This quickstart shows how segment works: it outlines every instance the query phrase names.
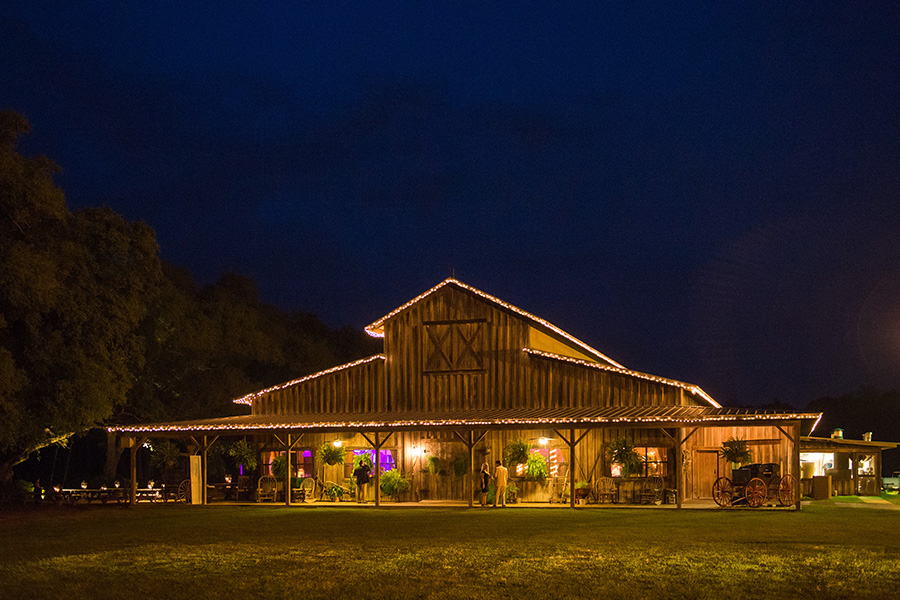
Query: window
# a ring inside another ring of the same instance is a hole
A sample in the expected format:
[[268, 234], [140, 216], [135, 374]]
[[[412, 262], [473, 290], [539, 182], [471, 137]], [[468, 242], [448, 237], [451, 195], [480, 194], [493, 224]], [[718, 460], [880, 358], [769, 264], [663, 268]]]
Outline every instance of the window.
[[297, 459], [298, 473], [298, 477], [310, 477], [315, 476], [313, 458], [313, 454], [311, 450], [298, 451], [298, 461]]
[[[382, 449], [380, 452], [380, 464], [382, 472], [389, 471], [397, 467], [392, 450]], [[374, 450], [368, 449], [357, 449], [352, 451], [353, 457], [364, 454], [369, 456], [373, 464], [375, 463]], [[353, 460], [347, 460], [344, 464], [346, 477], [351, 477], [353, 470]]]
[[668, 474], [667, 461], [667, 448], [653, 447], [637, 447], [636, 450], [641, 456], [644, 466], [644, 476], [659, 476], [666, 477]]
[[[664, 447], [635, 447], [634, 449], [640, 457], [641, 461], [641, 469], [637, 472], [632, 473], [631, 476], [636, 477], [659, 476], [664, 477], [668, 477], [668, 449]], [[611, 463], [611, 476], [616, 477], [620, 477], [624, 476], [623, 467], [620, 463]]]

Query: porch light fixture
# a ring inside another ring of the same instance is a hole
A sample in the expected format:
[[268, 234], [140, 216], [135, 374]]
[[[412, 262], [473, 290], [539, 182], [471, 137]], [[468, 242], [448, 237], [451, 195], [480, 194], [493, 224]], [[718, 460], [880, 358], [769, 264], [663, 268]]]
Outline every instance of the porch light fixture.
[[538, 440], [538, 441], [541, 446], [545, 446], [548, 444], [549, 440], [550, 439], [545, 436], [541, 436]]
[[336, 439], [332, 441], [332, 446], [335, 448], [339, 448], [342, 446], [343, 442], [339, 439]]

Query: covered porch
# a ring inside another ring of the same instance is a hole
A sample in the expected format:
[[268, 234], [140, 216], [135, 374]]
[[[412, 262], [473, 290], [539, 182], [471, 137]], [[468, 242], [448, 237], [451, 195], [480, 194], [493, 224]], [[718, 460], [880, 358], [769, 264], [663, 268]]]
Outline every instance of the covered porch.
[[[212, 500], [208, 475], [208, 453], [213, 444], [234, 437], [251, 438], [262, 459], [261, 474], [268, 475], [272, 458], [283, 457], [290, 478], [310, 478], [317, 501], [325, 482], [345, 483], [352, 474], [352, 465], [320, 465], [315, 452], [324, 445], [338, 443], [352, 456], [368, 452], [376, 466], [367, 497], [377, 508], [386, 504], [380, 479], [388, 466], [408, 476], [411, 490], [393, 500], [427, 505], [449, 503], [471, 507], [481, 504], [474, 477], [481, 464], [487, 463], [492, 474], [495, 460], [504, 461], [504, 449], [513, 441], [525, 441], [548, 464], [548, 476], [539, 486], [512, 473], [514, 483], [523, 483], [519, 491], [521, 503], [575, 507], [590, 502], [600, 505], [638, 505], [644, 478], [656, 477], [663, 480], [663, 492], [658, 504], [678, 508], [694, 502], [709, 502], [696, 482], [706, 480], [695, 472], [700, 468], [696, 457], [708, 452], [710, 441], [740, 431], [763, 431], [771, 443], [770, 458], [781, 463], [783, 472], [800, 479], [800, 434], [812, 429], [820, 414], [774, 412], [692, 406], [647, 406], [404, 414], [254, 415], [110, 428], [131, 451], [130, 503], [139, 499], [134, 450], [150, 438], [178, 438], [190, 448], [196, 503], [207, 504]], [[619, 477], [607, 454], [611, 441], [626, 438], [643, 453], [644, 471], [637, 477]], [[282, 493], [271, 498], [288, 506], [299, 502], [298, 495], [285, 493], [286, 482], [280, 482]], [[614, 496], [599, 487], [613, 480]], [[792, 504], [799, 510], [801, 496], [797, 493]]]

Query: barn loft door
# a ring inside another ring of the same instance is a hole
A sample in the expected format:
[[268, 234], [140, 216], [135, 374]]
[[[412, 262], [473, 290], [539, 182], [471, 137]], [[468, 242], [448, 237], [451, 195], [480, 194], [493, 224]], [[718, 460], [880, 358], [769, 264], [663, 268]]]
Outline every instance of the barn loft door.
[[485, 319], [476, 320], [438, 321], [424, 323], [423, 355], [424, 363], [423, 371], [427, 373], [477, 372], [484, 370], [483, 339]]

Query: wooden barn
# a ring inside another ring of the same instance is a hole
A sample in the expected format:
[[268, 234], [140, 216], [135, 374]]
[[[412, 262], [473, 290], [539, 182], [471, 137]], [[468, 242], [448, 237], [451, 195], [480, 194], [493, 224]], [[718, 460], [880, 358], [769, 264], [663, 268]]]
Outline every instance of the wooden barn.
[[[716, 452], [730, 436], [746, 440], [754, 462], [776, 464], [782, 474], [800, 475], [800, 436], [811, 431], [821, 414], [774, 412], [724, 408], [696, 385], [630, 369], [545, 320], [450, 277], [365, 327], [370, 335], [383, 338], [383, 353], [252, 393], [234, 401], [249, 407], [250, 415], [112, 428], [127, 446], [137, 447], [147, 437], [184, 437], [199, 455], [205, 481], [205, 452], [216, 439], [245, 436], [257, 444], [264, 465], [284, 455], [290, 476], [350, 484], [351, 461], [336, 465], [321, 464], [317, 454], [324, 444], [340, 445], [349, 455], [368, 454], [376, 465], [375, 478], [394, 468], [412, 482], [401, 500], [453, 500], [473, 503], [474, 475], [485, 462], [491, 466], [512, 449], [521, 448], [535, 461], [538, 477], [527, 477], [528, 465], [511, 468], [519, 502], [565, 501], [573, 507], [581, 495], [597, 501], [648, 501], [676, 503], [711, 497], [714, 480], [727, 468]], [[611, 459], [611, 446], [632, 446], [641, 459], [632, 469]], [[369, 492], [376, 505], [383, 501], [377, 481]], [[648, 499], [645, 494], [649, 479], [658, 485]], [[799, 509], [799, 494], [793, 493], [790, 501]], [[284, 494], [284, 502], [291, 504], [291, 494]]]

